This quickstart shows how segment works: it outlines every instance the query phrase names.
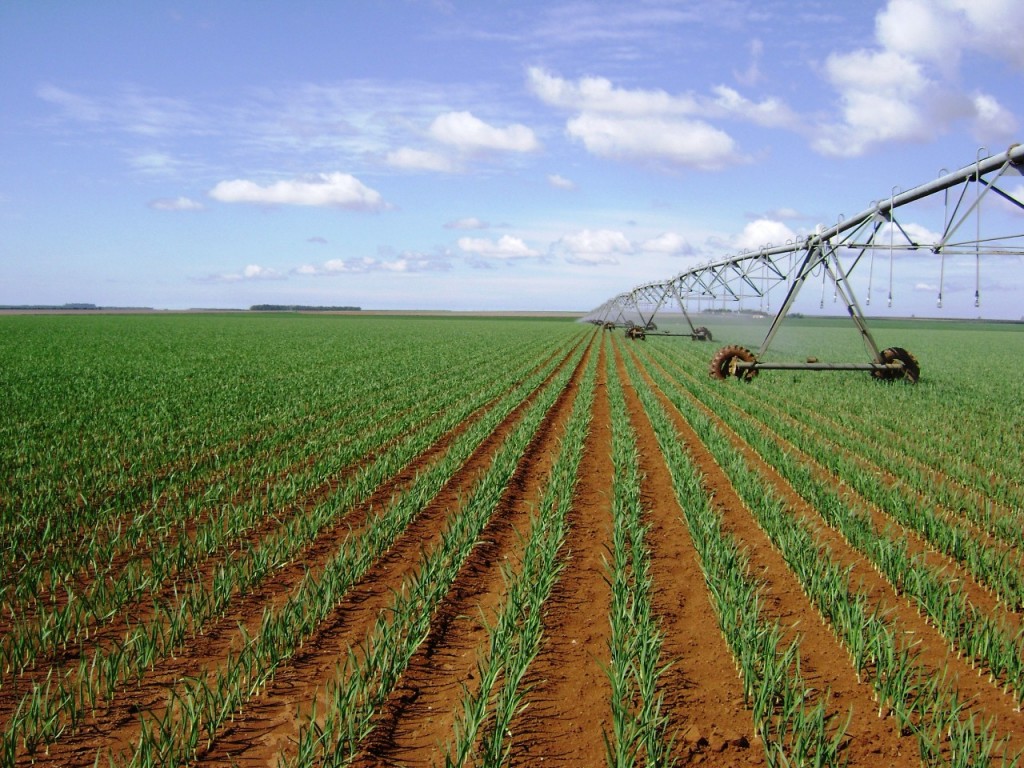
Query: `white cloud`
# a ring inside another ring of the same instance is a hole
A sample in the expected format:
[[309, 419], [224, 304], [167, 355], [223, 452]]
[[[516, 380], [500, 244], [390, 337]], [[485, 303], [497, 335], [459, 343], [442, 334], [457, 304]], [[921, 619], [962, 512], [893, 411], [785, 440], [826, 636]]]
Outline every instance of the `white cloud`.
[[886, 246], [891, 240], [894, 247], [901, 248], [914, 244], [924, 246], [938, 243], [942, 237], [941, 233], [935, 232], [922, 225], [911, 222], [899, 222], [899, 226], [895, 226], [890, 223], [886, 223], [880, 227], [875, 235], [874, 242], [880, 246]]
[[457, 242], [458, 247], [465, 252], [488, 258], [501, 259], [515, 259], [528, 258], [540, 256], [540, 252], [527, 246], [525, 242], [519, 238], [508, 235], [504, 235], [496, 241], [489, 240], [485, 238], [472, 238], [466, 237], [460, 238]]
[[646, 118], [615, 118], [586, 113], [568, 121], [567, 128], [569, 135], [581, 141], [591, 154], [620, 159], [636, 159], [648, 161], [663, 161], [673, 165], [690, 167], [706, 170], [716, 170], [741, 161], [731, 136], [706, 123], [694, 120]]
[[855, 156], [862, 154], [874, 144], [893, 141], [924, 140], [934, 135], [937, 127], [921, 106], [927, 95], [934, 92], [934, 84], [926, 76], [918, 63], [904, 54], [888, 51], [859, 50], [848, 54], [831, 54], [826, 63], [828, 78], [841, 94], [843, 122], [824, 126], [814, 145], [816, 150], [826, 155]]
[[533, 152], [541, 147], [532, 129], [520, 124], [514, 124], [504, 128], [493, 127], [466, 111], [441, 114], [430, 125], [430, 134], [436, 140], [464, 151], [493, 150], [516, 152]]
[[860, 156], [882, 143], [930, 141], [950, 129], [958, 121], [969, 121], [978, 142], [1004, 140], [1013, 136], [1018, 126], [1017, 118], [988, 93], [969, 94], [962, 88], [960, 66], [968, 52], [1005, 60], [1011, 66], [1024, 71], [1024, 50], [1015, 31], [1024, 26], [1024, 4], [1016, 0], [890, 0], [875, 16], [876, 47], [828, 56], [825, 69], [826, 78], [839, 94], [840, 120], [820, 126], [812, 148], [825, 155]]
[[[1024, 183], [1019, 183], [1011, 187], [1004, 187], [1003, 191], [1024, 205]], [[999, 204], [1003, 210], [1010, 211], [1019, 214], [1022, 209], [1018, 206], [1005, 199], [998, 197]]]
[[766, 245], [782, 245], [789, 241], [795, 240], [796, 235], [788, 226], [781, 222], [763, 218], [748, 223], [740, 234], [735, 237], [732, 246], [739, 251], [746, 251], [757, 250]]
[[115, 95], [102, 99], [90, 98], [69, 92], [51, 84], [46, 84], [39, 87], [36, 92], [41, 99], [60, 108], [69, 119], [111, 127], [130, 133], [151, 136], [180, 135], [186, 133], [192, 134], [203, 132], [202, 121], [191, 105], [178, 99], [147, 94], [134, 86], [125, 86]]
[[463, 230], [485, 229], [489, 227], [489, 223], [478, 218], [474, 217], [466, 217], [450, 221], [444, 224], [444, 228], [448, 229]]
[[758, 102], [748, 99], [732, 88], [722, 85], [714, 87], [710, 96], [698, 96], [688, 93], [674, 95], [659, 89], [629, 89], [618, 87], [604, 77], [584, 77], [572, 82], [535, 66], [527, 71], [528, 88], [547, 105], [578, 113], [567, 121], [567, 133], [582, 142], [589, 152], [600, 156], [665, 162], [671, 165], [714, 170], [741, 162], [733, 138], [725, 131], [710, 124], [708, 120], [737, 120], [767, 127], [793, 127], [799, 122], [792, 111], [781, 101], [771, 98]]
[[973, 129], [974, 135], [979, 141], [983, 141], [987, 138], [1000, 138], [1008, 140], [1016, 135], [1018, 128], [1018, 122], [1015, 116], [1000, 104], [993, 96], [982, 93], [976, 93], [973, 98], [973, 105], [975, 115]]
[[944, 4], [954, 10], [966, 20], [966, 25], [958, 19], [954, 20], [965, 44], [969, 44], [972, 48], [1003, 59], [1016, 68], [1024, 70], [1024, 47], [1020, 43], [1019, 30], [1024, 28], [1024, 5], [1017, 0], [944, 0]]
[[379, 210], [386, 207], [381, 195], [349, 174], [339, 173], [329, 173], [302, 180], [280, 181], [264, 186], [248, 180], [220, 181], [208, 194], [213, 198], [222, 202], [270, 205], [331, 206], [354, 210]]
[[532, 67], [527, 71], [528, 86], [535, 95], [548, 105], [569, 110], [639, 116], [652, 115], [685, 115], [697, 113], [700, 109], [697, 100], [691, 95], [673, 96], [662, 90], [629, 90], [615, 87], [610, 80], [599, 77], [583, 77], [574, 83], [549, 73], [538, 67]]
[[769, 98], [759, 102], [754, 102], [744, 97], [732, 88], [721, 85], [712, 89], [715, 97], [712, 103], [715, 109], [709, 107], [707, 112], [712, 115], [717, 114], [739, 118], [764, 127], [787, 127], [794, 126], [798, 120], [797, 116], [782, 102], [774, 98]]
[[393, 167], [412, 170], [422, 170], [442, 172], [455, 172], [457, 168], [450, 158], [438, 153], [410, 148], [401, 148], [387, 154], [386, 163]]
[[576, 188], [575, 183], [568, 179], [558, 174], [551, 174], [546, 178], [551, 186], [559, 189], [572, 190]]
[[148, 205], [155, 210], [168, 211], [195, 211], [202, 210], [204, 206], [199, 202], [183, 196], [175, 198], [163, 198], [152, 200]]
[[199, 282], [216, 282], [233, 283], [247, 281], [286, 280], [286, 275], [274, 269], [254, 264], [248, 265], [240, 272], [211, 275]]
[[947, 66], [954, 65], [959, 57], [956, 43], [958, 30], [948, 22], [942, 9], [932, 0], [890, 0], [889, 5], [876, 15], [876, 37], [883, 47], [890, 51], [939, 64], [947, 61]]
[[657, 237], [648, 240], [644, 242], [639, 246], [639, 250], [652, 253], [659, 253], [671, 255], [693, 255], [695, 251], [694, 247], [689, 243], [679, 234], [672, 232], [666, 232]]
[[306, 264], [292, 270], [296, 275], [312, 277], [334, 276], [346, 274], [389, 273], [406, 273], [436, 271], [446, 271], [452, 266], [445, 260], [414, 252], [406, 252], [396, 259], [359, 258], [355, 259], [332, 259], [319, 264]]
[[793, 125], [796, 119], [791, 110], [779, 100], [772, 98], [759, 102], [751, 101], [729, 86], [719, 85], [712, 88], [712, 96], [696, 96], [692, 94], [671, 95], [663, 90], [626, 89], [615, 87], [608, 79], [597, 77], [584, 77], [573, 83], [536, 67], [528, 69], [528, 88], [545, 103], [562, 109], [627, 117], [678, 117], [733, 118], [769, 127]]
[[634, 250], [633, 245], [622, 232], [610, 230], [602, 230], [592, 231], [588, 229], [561, 238], [557, 245], [563, 253], [565, 260], [571, 263], [585, 265], [618, 264], [620, 256], [631, 254]]

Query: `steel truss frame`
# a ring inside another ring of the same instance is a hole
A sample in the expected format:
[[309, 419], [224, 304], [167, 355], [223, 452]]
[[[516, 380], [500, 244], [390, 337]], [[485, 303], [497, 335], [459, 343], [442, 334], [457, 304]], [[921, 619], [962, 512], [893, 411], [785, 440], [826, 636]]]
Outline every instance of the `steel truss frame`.
[[[975, 307], [980, 305], [980, 261], [993, 255], [1024, 255], [1024, 221], [1011, 233], [991, 236], [982, 232], [983, 202], [996, 197], [1023, 211], [1024, 204], [999, 184], [1024, 172], [1024, 145], [1014, 144], [1006, 152], [982, 158], [980, 152], [974, 163], [907, 191], [891, 194], [855, 216], [784, 245], [765, 247], [687, 269], [669, 280], [646, 283], [611, 298], [585, 316], [582, 320], [601, 323], [631, 324], [626, 313], [635, 312], [646, 328], [670, 298], [676, 300], [693, 333], [685, 334], [699, 338], [687, 311], [687, 302], [715, 304], [755, 299], [767, 304], [771, 290], [786, 285], [785, 295], [757, 353], [738, 354], [718, 362], [718, 373], [750, 379], [760, 369], [869, 370], [881, 378], [902, 378], [912, 357], [897, 347], [881, 351], [868, 327], [867, 321], [850, 283], [850, 275], [866, 263], [869, 274], [866, 305], [870, 305], [875, 261], [888, 258], [889, 286], [887, 301], [892, 304], [892, 264], [898, 252], [923, 252], [941, 257], [938, 304], [941, 308], [946, 256], [973, 256], [976, 270]], [[826, 279], [863, 338], [872, 358], [869, 363], [784, 363], [761, 361], [800, 291], [812, 277], [822, 277], [822, 306]], [[934, 242], [918, 242], [912, 234], [913, 228], [900, 218], [909, 204], [942, 195], [943, 221], [939, 238]]]

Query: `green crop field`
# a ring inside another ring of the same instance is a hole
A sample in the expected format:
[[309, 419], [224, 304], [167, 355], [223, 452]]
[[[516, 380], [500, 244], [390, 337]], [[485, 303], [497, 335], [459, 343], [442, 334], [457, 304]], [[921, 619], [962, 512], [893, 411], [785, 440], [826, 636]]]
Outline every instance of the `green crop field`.
[[[444, 765], [1015, 765], [1024, 747], [1024, 381], [1013, 364], [1024, 355], [1024, 325], [916, 320], [873, 322], [879, 345], [906, 347], [921, 363], [920, 383], [880, 382], [863, 372], [764, 371], [751, 382], [710, 378], [708, 360], [725, 343], [756, 348], [768, 322], [704, 315], [714, 342], [650, 335], [644, 340], [563, 319], [369, 316], [283, 313], [6, 316], [0, 326], [0, 766], [38, 765]], [[866, 360], [860, 335], [842, 319], [792, 318], [783, 324], [770, 359]]]

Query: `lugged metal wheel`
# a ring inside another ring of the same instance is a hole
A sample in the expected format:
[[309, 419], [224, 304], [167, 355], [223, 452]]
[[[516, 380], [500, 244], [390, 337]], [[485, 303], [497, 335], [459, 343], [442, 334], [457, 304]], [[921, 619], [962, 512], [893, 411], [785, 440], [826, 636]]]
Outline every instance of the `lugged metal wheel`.
[[735, 345], [729, 345], [719, 350], [712, 358], [709, 369], [710, 376], [720, 380], [724, 380], [732, 376], [744, 381], [751, 381], [759, 372], [755, 369], [735, 369], [734, 361], [755, 362], [756, 358], [751, 351], [743, 347]]
[[903, 348], [897, 347], [891, 347], [881, 351], [881, 357], [883, 364], [898, 361], [903, 364], [903, 369], [876, 370], [871, 373], [873, 377], [880, 380], [891, 381], [902, 379], [910, 383], [917, 383], [920, 376], [920, 366], [915, 356]]
[[713, 341], [712, 335], [708, 328], [702, 326], [694, 328], [693, 340], [702, 341]]
[[632, 326], [626, 330], [625, 334], [627, 338], [635, 340], [646, 340], [646, 334], [643, 328], [639, 326]]

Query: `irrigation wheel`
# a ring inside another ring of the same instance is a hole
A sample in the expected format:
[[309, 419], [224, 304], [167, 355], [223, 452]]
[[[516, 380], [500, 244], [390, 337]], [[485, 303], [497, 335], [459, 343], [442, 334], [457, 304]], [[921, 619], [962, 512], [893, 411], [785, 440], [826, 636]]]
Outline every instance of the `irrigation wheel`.
[[626, 338], [636, 340], [646, 340], [646, 334], [643, 328], [639, 326], [632, 326], [625, 331]]
[[917, 383], [920, 376], [920, 366], [915, 356], [903, 348], [897, 347], [886, 348], [881, 353], [881, 362], [886, 363], [898, 361], [903, 364], [903, 369], [875, 370], [871, 375], [877, 379], [889, 381], [903, 379], [910, 383]]
[[744, 381], [750, 381], [758, 374], [757, 369], [736, 369], [733, 364], [738, 361], [749, 362], [755, 362], [755, 358], [752, 352], [744, 347], [733, 345], [729, 345], [719, 350], [711, 360], [709, 371], [710, 376], [717, 379], [724, 380], [732, 376]]
[[693, 339], [700, 341], [713, 341], [712, 335], [708, 328], [701, 326], [694, 328]]

